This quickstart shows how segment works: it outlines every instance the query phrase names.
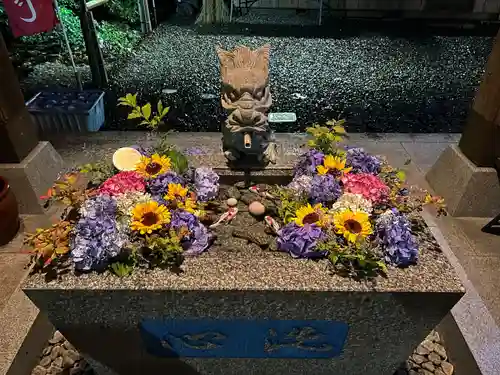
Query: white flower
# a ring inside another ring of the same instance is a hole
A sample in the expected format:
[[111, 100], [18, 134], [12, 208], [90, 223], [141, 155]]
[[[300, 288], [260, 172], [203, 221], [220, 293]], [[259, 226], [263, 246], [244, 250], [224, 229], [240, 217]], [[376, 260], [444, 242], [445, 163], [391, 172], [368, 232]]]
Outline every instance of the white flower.
[[372, 212], [372, 206], [371, 202], [366, 199], [360, 194], [344, 193], [333, 205], [329, 212], [329, 213], [334, 214], [341, 211], [349, 210], [354, 212], [359, 211], [365, 212], [369, 214]]
[[126, 216], [130, 217], [132, 215], [132, 211], [133, 207], [140, 203], [144, 203], [152, 199], [151, 194], [138, 191], [130, 191], [132, 192], [127, 192], [116, 197], [117, 205], [118, 216]]

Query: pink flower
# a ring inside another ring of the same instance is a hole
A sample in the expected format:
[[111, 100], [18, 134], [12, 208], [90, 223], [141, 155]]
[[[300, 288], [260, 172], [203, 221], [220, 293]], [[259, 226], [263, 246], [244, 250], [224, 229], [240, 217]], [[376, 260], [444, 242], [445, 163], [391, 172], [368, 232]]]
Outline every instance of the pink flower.
[[103, 183], [99, 189], [99, 194], [105, 194], [111, 196], [116, 196], [128, 192], [134, 191], [138, 191], [145, 192], [145, 182], [143, 177], [139, 173], [132, 171], [124, 171], [126, 172], [121, 172], [110, 178]]
[[362, 173], [356, 174], [350, 173], [342, 176], [342, 182], [344, 186], [344, 191], [349, 193], [360, 194], [366, 199], [370, 200], [371, 202], [376, 203], [383, 201], [388, 197], [390, 190], [380, 179], [380, 178], [372, 174]]

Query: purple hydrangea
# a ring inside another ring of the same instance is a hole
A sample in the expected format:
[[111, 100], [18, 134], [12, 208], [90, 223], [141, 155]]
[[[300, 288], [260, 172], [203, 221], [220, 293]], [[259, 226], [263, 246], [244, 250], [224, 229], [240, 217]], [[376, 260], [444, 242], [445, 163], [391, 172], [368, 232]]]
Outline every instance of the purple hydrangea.
[[381, 161], [375, 156], [369, 154], [365, 152], [363, 148], [348, 148], [346, 155], [346, 165], [352, 167], [352, 171], [355, 173], [366, 173], [376, 175], [380, 174], [381, 168]]
[[411, 232], [411, 225], [406, 217], [395, 209], [384, 212], [377, 220], [376, 225], [376, 232], [380, 240], [385, 253], [385, 257], [386, 261], [401, 267], [404, 267], [416, 263], [418, 259], [418, 246]]
[[324, 157], [325, 155], [321, 152], [315, 149], [311, 149], [299, 157], [297, 163], [294, 168], [294, 175], [295, 177], [303, 175], [312, 175], [316, 173], [316, 167], [323, 164]]
[[333, 175], [328, 174], [326, 175], [317, 175], [313, 177], [309, 191], [309, 195], [312, 203], [319, 203], [326, 204], [334, 202], [339, 198], [342, 193], [342, 190], [340, 185]]
[[156, 178], [152, 179], [147, 183], [147, 187], [153, 198], [159, 202], [163, 202], [163, 196], [167, 194], [168, 190], [168, 184], [172, 183], [176, 184], [180, 184], [184, 185], [185, 182], [183, 178], [174, 172], [170, 171], [156, 177]]
[[75, 227], [75, 235], [72, 240], [70, 245], [72, 258], [76, 269], [83, 271], [94, 270], [102, 270], [107, 266], [110, 259], [117, 256], [120, 252], [127, 240], [125, 234], [119, 232], [116, 225], [116, 200], [112, 197], [105, 195], [99, 195], [91, 198], [87, 200], [81, 210], [82, 215]]
[[199, 222], [198, 218], [194, 215], [184, 210], [177, 210], [172, 214], [171, 227], [178, 229], [184, 227], [191, 233], [183, 240], [184, 255], [199, 255], [209, 247], [212, 236], [211, 234], [203, 224]]
[[316, 251], [315, 249], [317, 242], [323, 238], [323, 234], [321, 228], [314, 224], [307, 224], [303, 226], [299, 226], [294, 223], [289, 223], [278, 231], [278, 236], [277, 240], [278, 250], [288, 252], [293, 258], [307, 258], [311, 259], [324, 257], [326, 255], [326, 251]]
[[197, 198], [200, 201], [205, 202], [210, 200], [216, 198], [219, 190], [219, 177], [211, 168], [207, 167], [201, 167], [195, 169], [194, 176], [194, 182]]
[[293, 178], [293, 179], [287, 186], [287, 188], [293, 190], [296, 194], [300, 195], [305, 194], [309, 195], [310, 191], [311, 183], [313, 177], [312, 177], [308, 175], [301, 175]]

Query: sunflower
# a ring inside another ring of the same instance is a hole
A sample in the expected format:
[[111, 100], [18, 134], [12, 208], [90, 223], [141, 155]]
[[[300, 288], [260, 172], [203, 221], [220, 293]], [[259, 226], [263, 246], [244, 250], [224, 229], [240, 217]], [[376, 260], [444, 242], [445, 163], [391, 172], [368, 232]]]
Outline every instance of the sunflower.
[[343, 235], [349, 242], [356, 243], [360, 239], [362, 239], [373, 233], [372, 227], [369, 221], [369, 215], [365, 212], [361, 211], [355, 212], [349, 210], [345, 210], [335, 214], [333, 218], [335, 229], [337, 233]]
[[323, 221], [325, 217], [326, 210], [321, 203], [313, 206], [309, 205], [300, 207], [296, 212], [296, 216], [294, 220], [297, 225], [302, 226], [306, 224], [314, 224], [322, 226], [324, 222]]
[[185, 199], [188, 193], [188, 188], [184, 188], [181, 184], [169, 183], [168, 185], [168, 189], [167, 193], [164, 197], [165, 200], [170, 201], [180, 200], [181, 201]]
[[181, 208], [188, 212], [195, 214], [197, 210], [197, 204], [196, 200], [191, 197], [189, 197], [179, 204], [179, 208]]
[[164, 225], [169, 223], [171, 215], [166, 206], [158, 204], [156, 201], [150, 201], [137, 204], [132, 210], [132, 218], [131, 229], [140, 232], [140, 234], [151, 234], [155, 230], [160, 229]]
[[165, 156], [161, 156], [156, 153], [150, 157], [142, 156], [140, 161], [135, 167], [135, 171], [146, 177], [153, 178], [161, 174], [165, 173], [169, 170], [171, 166], [171, 159]]
[[336, 156], [330, 155], [326, 155], [322, 165], [317, 166], [317, 171], [319, 175], [324, 175], [330, 173], [347, 173], [351, 171], [353, 167], [346, 167], [346, 159]]

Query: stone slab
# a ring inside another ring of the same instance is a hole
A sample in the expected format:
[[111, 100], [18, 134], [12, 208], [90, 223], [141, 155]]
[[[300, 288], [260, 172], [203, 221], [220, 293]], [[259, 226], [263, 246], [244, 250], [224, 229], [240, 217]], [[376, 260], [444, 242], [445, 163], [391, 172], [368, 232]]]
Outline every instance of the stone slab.
[[448, 207], [448, 211], [452, 216], [477, 217], [495, 217], [500, 211], [500, 184], [498, 174], [496, 170], [492, 168], [481, 168], [474, 165], [460, 150], [457, 145], [450, 145], [441, 155], [437, 161], [427, 173], [426, 178], [434, 192], [444, 198]]
[[4, 176], [8, 181], [13, 190], [19, 205], [19, 210], [21, 214], [43, 214], [44, 210], [41, 201], [39, 197], [45, 194], [49, 188], [57, 178], [59, 174], [64, 167], [64, 163], [61, 157], [49, 142], [40, 142], [21, 163], [4, 164], [0, 164], [0, 175]]

